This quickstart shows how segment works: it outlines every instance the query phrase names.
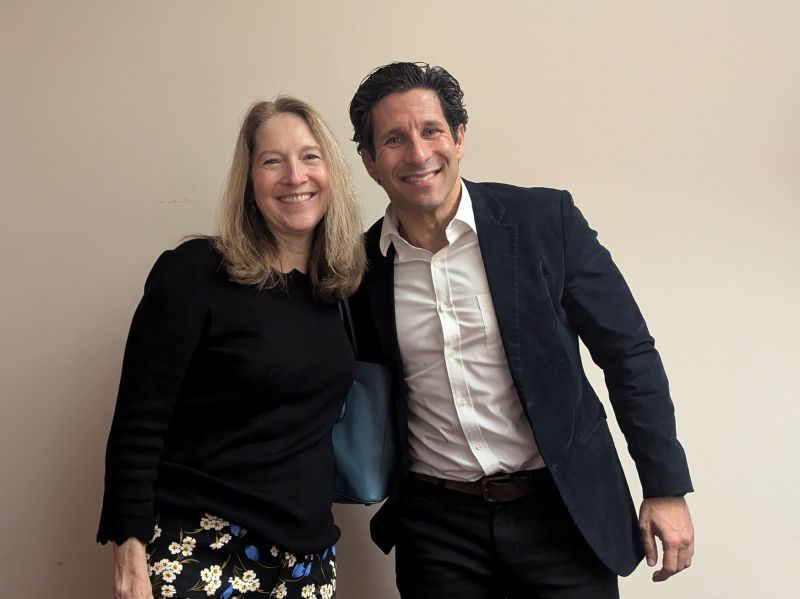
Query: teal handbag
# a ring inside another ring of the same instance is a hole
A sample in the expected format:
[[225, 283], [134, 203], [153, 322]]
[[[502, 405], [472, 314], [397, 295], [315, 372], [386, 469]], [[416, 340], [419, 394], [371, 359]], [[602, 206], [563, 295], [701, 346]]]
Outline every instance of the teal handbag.
[[[396, 429], [391, 402], [391, 378], [389, 369], [385, 366], [356, 360], [354, 381], [333, 429], [332, 436], [335, 460], [333, 494], [333, 501], [338, 503], [361, 504], [369, 505], [379, 503], [388, 497], [392, 481], [396, 471], [397, 457]], [[358, 356], [356, 339], [349, 307], [346, 301], [339, 301], [339, 307], [343, 323], [354, 352]]]

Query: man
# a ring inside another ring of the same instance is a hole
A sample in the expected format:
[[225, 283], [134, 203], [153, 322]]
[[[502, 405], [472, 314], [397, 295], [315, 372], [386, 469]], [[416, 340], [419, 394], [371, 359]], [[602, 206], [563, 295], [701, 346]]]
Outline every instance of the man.
[[[402, 442], [401, 481], [372, 522], [372, 539], [386, 552], [396, 545], [397, 584], [403, 598], [618, 598], [617, 576], [631, 573], [645, 553], [649, 566], [657, 565], [656, 537], [661, 538], [664, 559], [652, 579], [658, 582], [691, 565], [694, 531], [683, 495], [692, 489], [684, 452], [676, 437], [673, 405], [659, 355], [626, 283], [566, 191], [464, 181], [458, 176], [468, 118], [459, 84], [445, 69], [424, 64], [394, 63], [375, 69], [361, 84], [349, 107], [359, 153], [370, 176], [382, 186], [391, 201], [385, 216], [366, 233], [369, 272], [353, 303], [363, 359], [386, 362], [394, 371], [397, 421]], [[601, 405], [585, 377], [579, 357], [579, 336], [605, 374], [611, 404], [638, 470], [644, 496], [638, 521]]]

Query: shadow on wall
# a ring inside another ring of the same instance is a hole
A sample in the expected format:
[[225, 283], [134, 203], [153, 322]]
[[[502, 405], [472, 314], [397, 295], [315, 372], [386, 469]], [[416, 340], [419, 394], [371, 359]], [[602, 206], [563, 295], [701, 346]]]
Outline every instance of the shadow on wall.
[[[342, 536], [337, 545], [337, 599], [399, 599], [394, 580], [394, 551], [387, 556], [369, 538], [369, 520], [380, 506], [345, 505], [335, 504], [333, 512], [336, 523], [342, 530]], [[386, 577], [378, 580], [373, 575], [377, 572], [387, 572]]]
[[[29, 449], [11, 459], [41, 461], [37, 467], [28, 466], [38, 475], [25, 487], [12, 491], [20, 494], [20, 516], [35, 514], [35, 519], [27, 528], [30, 537], [25, 544], [37, 548], [37, 555], [22, 559], [35, 559], [43, 576], [34, 584], [19, 580], [10, 585], [20, 584], [19, 593], [10, 592], [10, 596], [27, 595], [35, 585], [37, 596], [61, 596], [110, 597], [112, 593], [112, 565], [110, 548], [98, 545], [95, 540], [103, 489], [104, 457], [106, 440], [115, 402], [124, 337], [115, 323], [126, 320], [118, 315], [108, 315], [107, 322], [89, 319], [72, 341], [70, 351], [61, 353], [61, 363], [48, 365], [42, 372], [57, 379], [58, 397], [46, 397], [48, 403], [37, 406], [41, 414], [30, 413], [33, 423], [24, 430], [36, 431], [38, 418], [57, 423], [46, 436], [31, 439]], [[53, 382], [42, 381], [53, 389]]]

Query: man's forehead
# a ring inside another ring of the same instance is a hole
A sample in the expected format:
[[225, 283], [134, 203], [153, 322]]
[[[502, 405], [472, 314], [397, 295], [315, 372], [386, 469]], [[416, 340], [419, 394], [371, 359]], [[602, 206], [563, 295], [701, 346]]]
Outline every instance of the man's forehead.
[[435, 91], [422, 88], [416, 88], [402, 92], [394, 92], [384, 97], [372, 107], [372, 112], [376, 126], [380, 123], [387, 127], [410, 118], [427, 122], [441, 122], [445, 120], [438, 96]]

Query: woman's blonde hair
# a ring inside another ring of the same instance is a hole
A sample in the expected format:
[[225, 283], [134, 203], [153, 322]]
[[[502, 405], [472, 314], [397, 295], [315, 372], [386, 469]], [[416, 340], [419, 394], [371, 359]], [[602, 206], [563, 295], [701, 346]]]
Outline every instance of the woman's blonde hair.
[[285, 286], [286, 274], [282, 273], [277, 242], [256, 206], [251, 176], [252, 158], [255, 147], [255, 136], [260, 126], [271, 117], [281, 113], [293, 113], [304, 119], [319, 145], [329, 171], [331, 192], [326, 212], [314, 231], [309, 260], [309, 274], [316, 298], [330, 302], [350, 296], [360, 283], [365, 268], [365, 257], [358, 203], [348, 164], [331, 131], [314, 108], [299, 99], [280, 95], [273, 101], [258, 101], [249, 108], [242, 122], [218, 217], [218, 235], [213, 241], [216, 248], [223, 256], [226, 269], [230, 279], [240, 284], [257, 285], [261, 290]]

